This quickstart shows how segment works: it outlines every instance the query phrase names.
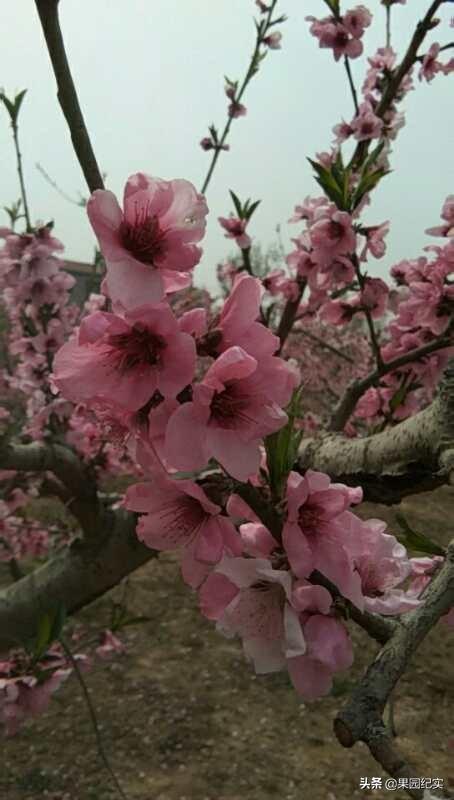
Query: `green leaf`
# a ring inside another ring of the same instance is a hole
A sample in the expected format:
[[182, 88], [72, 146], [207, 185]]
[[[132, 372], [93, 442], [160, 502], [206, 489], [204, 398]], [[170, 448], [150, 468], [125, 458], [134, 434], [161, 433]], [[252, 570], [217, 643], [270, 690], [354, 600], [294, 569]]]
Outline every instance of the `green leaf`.
[[135, 617], [131, 617], [120, 620], [115, 629], [117, 631], [129, 626], [137, 625], [146, 623], [152, 621], [152, 618], [145, 616], [137, 616]]
[[52, 621], [50, 615], [46, 613], [39, 619], [37, 629], [37, 634], [33, 650], [33, 654], [37, 661], [42, 655], [43, 655], [48, 648], [50, 641], [52, 626]]
[[385, 145], [385, 141], [381, 141], [373, 151], [369, 155], [364, 164], [362, 171], [363, 174], [367, 174], [372, 166], [374, 165], [382, 151]]
[[[311, 165], [317, 174], [316, 179], [319, 184], [322, 188], [327, 196], [342, 210], [347, 210], [347, 209], [344, 199], [344, 183], [343, 174], [341, 177], [341, 186], [332, 171], [329, 170], [317, 162], [309, 158], [308, 160]], [[339, 175], [339, 167], [335, 167], [336, 170]]]
[[61, 636], [67, 617], [66, 609], [63, 604], [60, 604], [55, 613], [52, 620], [49, 643], [53, 641], [58, 640]]
[[232, 199], [235, 209], [239, 218], [243, 220], [243, 209], [240, 201], [236, 194], [231, 190], [229, 190], [230, 195]]
[[403, 515], [400, 513], [396, 515], [396, 519], [402, 530], [402, 533], [396, 537], [401, 543], [405, 545], [408, 549], [431, 555], [439, 555], [445, 557], [446, 553], [445, 549], [425, 535], [412, 529]]
[[363, 177], [354, 193], [352, 204], [354, 209], [358, 206], [365, 194], [369, 192], [378, 185], [380, 181], [385, 175], [389, 174], [390, 170], [383, 169], [379, 169]]
[[262, 200], [258, 200], [253, 203], [250, 207], [247, 207], [246, 214], [246, 220], [250, 220], [253, 214], [260, 204]]
[[270, 486], [273, 494], [276, 498], [281, 498], [287, 478], [296, 460], [303, 432], [295, 428], [295, 421], [300, 415], [301, 390], [297, 389], [294, 393], [291, 401], [286, 410], [288, 417], [288, 423], [278, 431], [265, 438], [265, 445]]
[[12, 125], [15, 126], [16, 125], [20, 109], [27, 90], [23, 90], [15, 96], [14, 101], [11, 101], [2, 91], [0, 94], [0, 100], [2, 101], [6, 108], [10, 117]]
[[14, 103], [15, 111], [15, 119], [17, 119], [24, 98], [27, 91], [26, 89], [21, 91], [18, 95], [16, 95]]

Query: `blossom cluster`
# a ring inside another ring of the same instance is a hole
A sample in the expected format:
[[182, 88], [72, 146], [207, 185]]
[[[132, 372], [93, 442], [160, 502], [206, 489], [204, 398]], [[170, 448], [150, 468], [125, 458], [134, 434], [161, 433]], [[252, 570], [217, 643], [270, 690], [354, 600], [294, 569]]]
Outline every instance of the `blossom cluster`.
[[361, 5], [347, 11], [342, 15], [331, 15], [321, 19], [310, 16], [305, 18], [311, 22], [310, 33], [318, 39], [320, 47], [331, 49], [337, 62], [343, 55], [352, 58], [356, 58], [362, 54], [363, 50], [362, 38], [366, 29], [372, 23], [372, 16], [365, 6]]
[[201, 612], [209, 619], [216, 621], [218, 629], [227, 636], [237, 635], [241, 638], [245, 654], [253, 663], [257, 673], [261, 674], [287, 669], [294, 687], [305, 699], [312, 700], [330, 691], [334, 674], [351, 666], [353, 659], [352, 643], [339, 613], [335, 598], [344, 597], [358, 609], [394, 615], [413, 610], [435, 564], [431, 559], [410, 559], [404, 547], [386, 531], [386, 524], [377, 520], [363, 521], [351, 511], [351, 505], [361, 501], [362, 491], [331, 483], [327, 475], [309, 470], [305, 475], [290, 472], [285, 497], [285, 513], [281, 533], [275, 537], [240, 496], [231, 493], [224, 508], [210, 498], [209, 480], [206, 489], [190, 480], [172, 480], [163, 477], [132, 486], [127, 490], [126, 507], [141, 514], [137, 530], [139, 538], [154, 550], [182, 550], [182, 576], [198, 593]]
[[[0, 722], [7, 736], [14, 736], [22, 724], [27, 718], [39, 715], [47, 709], [53, 695], [73, 672], [75, 662], [79, 671], [85, 672], [91, 668], [92, 658], [85, 653], [73, 653], [71, 659], [58, 642], [54, 642], [41, 653], [27, 652], [21, 649], [10, 650], [7, 660], [0, 661]], [[124, 652], [126, 645], [110, 630], [104, 630], [99, 637], [99, 642], [93, 651], [94, 655], [103, 660]], [[79, 638], [79, 634], [74, 633], [71, 638], [71, 642]]]
[[204, 200], [187, 181], [162, 181], [139, 173], [127, 181], [123, 213], [110, 192], [94, 192], [87, 209], [106, 261], [107, 273], [102, 287], [110, 296], [112, 312], [97, 311], [83, 319], [77, 335], [60, 348], [54, 361], [54, 382], [66, 398], [100, 409], [114, 417], [156, 461], [167, 469], [192, 470], [204, 468], [213, 457], [238, 481], [255, 474], [259, 465], [259, 445], [263, 437], [281, 428], [287, 419], [284, 409], [299, 378], [286, 362], [275, 356], [279, 340], [257, 320], [260, 302], [260, 281], [251, 277], [241, 277], [217, 318], [208, 319], [205, 308], [195, 308], [176, 317], [166, 297], [187, 283], [201, 251], [196, 245], [204, 234], [207, 209]]

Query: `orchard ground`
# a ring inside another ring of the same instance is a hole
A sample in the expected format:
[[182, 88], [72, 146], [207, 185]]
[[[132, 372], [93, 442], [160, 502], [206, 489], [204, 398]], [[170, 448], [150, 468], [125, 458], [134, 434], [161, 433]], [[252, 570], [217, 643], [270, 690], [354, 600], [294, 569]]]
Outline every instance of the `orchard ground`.
[[[406, 798], [406, 793], [360, 789], [360, 777], [386, 777], [361, 743], [349, 751], [341, 748], [332, 734], [332, 719], [366, 665], [372, 660], [377, 648], [361, 630], [354, 630], [355, 664], [352, 672], [337, 678], [332, 696], [307, 705], [298, 698], [284, 674], [256, 677], [244, 659], [238, 641], [225, 639], [198, 613], [195, 595], [181, 582], [175, 555], [164, 554], [129, 577], [127, 607], [151, 620], [120, 634], [127, 643], [127, 653], [106, 664], [97, 664], [85, 677], [98, 712], [105, 749], [129, 800], [333, 800]], [[114, 800], [118, 797], [100, 761], [89, 716], [74, 675], [55, 696], [47, 713], [26, 723], [16, 737], [2, 742], [0, 761], [0, 800]], [[454, 631], [440, 622], [425, 641], [398, 688], [394, 713], [399, 747], [423, 776], [444, 778], [445, 797], [454, 797]], [[404, 500], [401, 507], [412, 526], [444, 544], [453, 536], [454, 488], [444, 487], [435, 492]], [[108, 624], [110, 602], [124, 591], [121, 586], [83, 612], [82, 619], [95, 633]], [[386, 518], [392, 531], [398, 531], [393, 509], [364, 503], [360, 510], [361, 516]]]

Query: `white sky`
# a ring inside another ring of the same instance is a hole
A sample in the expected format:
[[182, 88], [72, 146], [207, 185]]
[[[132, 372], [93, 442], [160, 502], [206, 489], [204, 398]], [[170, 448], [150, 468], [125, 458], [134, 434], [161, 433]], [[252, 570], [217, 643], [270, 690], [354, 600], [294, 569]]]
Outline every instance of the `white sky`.
[[[127, 176], [139, 170], [167, 179], [184, 177], [200, 187], [211, 157], [197, 145], [212, 121], [221, 129], [227, 117], [222, 75], [241, 79], [253, 47], [255, 3], [246, 0], [60, 0], [61, 21], [68, 54], [86, 120], [100, 167], [108, 174], [107, 186], [120, 195]], [[230, 138], [231, 153], [222, 154], [207, 194], [210, 213], [202, 263], [196, 270], [196, 283], [215, 286], [215, 264], [233, 250], [216, 221], [230, 211], [229, 187], [242, 198], [263, 199], [250, 226], [251, 235], [265, 246], [275, 240], [275, 226], [280, 222], [285, 243], [298, 229], [285, 223], [296, 205], [308, 194], [320, 194], [305, 158], [330, 147], [333, 124], [352, 117], [352, 102], [341, 61], [336, 65], [330, 51], [320, 50], [304, 19], [305, 15], [325, 16], [323, 0], [280, 0], [277, 7], [290, 18], [282, 27], [282, 50], [271, 51], [246, 94], [247, 116], [234, 121]], [[0, 54], [0, 84], [9, 95], [23, 88], [29, 89], [21, 113], [21, 143], [32, 218], [46, 221], [54, 217], [56, 234], [64, 242], [68, 259], [91, 260], [94, 239], [84, 211], [66, 202], [46, 183], [34, 165], [38, 161], [69, 195], [87, 192], [56, 97], [54, 81], [33, 0], [0, 1], [0, 25], [3, 33]], [[407, 124], [394, 147], [393, 173], [382, 182], [366, 220], [377, 224], [389, 218], [392, 224], [387, 257], [376, 264], [376, 274], [386, 274], [391, 264], [405, 257], [416, 257], [429, 240], [422, 231], [437, 223], [444, 198], [454, 191], [453, 131], [454, 127], [453, 78], [438, 75], [430, 86], [420, 82], [406, 100]], [[7, 113], [0, 108], [0, 204], [8, 204], [19, 195]], [[408, 5], [393, 8], [393, 44], [401, 56], [417, 20], [427, 8], [430, 0], [408, 0]], [[376, 15], [364, 38], [368, 53], [384, 43], [384, 10], [377, 0], [363, 0]], [[454, 38], [449, 22], [454, 13], [454, 5], [446, 3], [439, 13], [442, 23], [427, 39], [445, 44]], [[366, 62], [363, 58], [352, 62], [357, 85], [362, 84]], [[7, 224], [1, 211], [0, 224]]]

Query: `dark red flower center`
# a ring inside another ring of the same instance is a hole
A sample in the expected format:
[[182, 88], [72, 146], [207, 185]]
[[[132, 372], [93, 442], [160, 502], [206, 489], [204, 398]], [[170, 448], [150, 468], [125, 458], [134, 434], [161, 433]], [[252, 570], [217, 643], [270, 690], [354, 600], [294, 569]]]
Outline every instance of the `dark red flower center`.
[[316, 506], [311, 506], [310, 504], [306, 504], [301, 507], [298, 516], [298, 523], [306, 535], [316, 535], [318, 527], [322, 521], [320, 513], [320, 509]]
[[134, 222], [130, 223], [125, 218], [120, 225], [119, 234], [122, 246], [127, 250], [139, 261], [145, 264], [154, 264], [156, 259], [164, 254], [167, 245], [165, 239], [167, 233], [160, 228], [158, 216], [150, 214], [149, 205], [141, 208], [136, 208]]
[[213, 397], [210, 407], [211, 413], [211, 419], [214, 420], [219, 427], [227, 429], [231, 429], [235, 428], [240, 420], [249, 422], [253, 421], [247, 416], [246, 412], [248, 405], [248, 399], [244, 396], [235, 393], [232, 387], [227, 386], [222, 392], [216, 392]]
[[115, 366], [117, 370], [123, 373], [139, 366], [152, 366], [160, 364], [162, 352], [166, 345], [164, 339], [158, 335], [153, 333], [148, 328], [137, 322], [128, 333], [115, 334], [108, 337], [108, 345], [111, 350], [111, 354], [115, 361]]
[[330, 239], [336, 242], [342, 239], [344, 233], [344, 229], [342, 225], [338, 222], [331, 220], [329, 225], [329, 229], [328, 234]]
[[334, 38], [334, 46], [338, 48], [342, 48], [348, 45], [349, 39], [348, 33], [342, 30], [337, 30], [336, 34]]

